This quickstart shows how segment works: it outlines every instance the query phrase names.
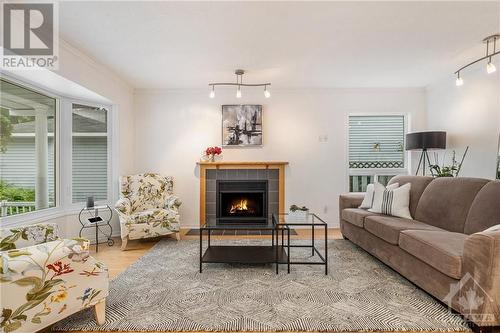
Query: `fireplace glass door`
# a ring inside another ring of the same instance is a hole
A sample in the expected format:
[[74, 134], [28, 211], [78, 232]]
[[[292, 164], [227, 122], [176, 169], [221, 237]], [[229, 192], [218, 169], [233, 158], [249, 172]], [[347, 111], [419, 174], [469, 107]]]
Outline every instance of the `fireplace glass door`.
[[267, 214], [267, 181], [218, 181], [217, 186], [217, 217], [220, 223], [265, 223]]

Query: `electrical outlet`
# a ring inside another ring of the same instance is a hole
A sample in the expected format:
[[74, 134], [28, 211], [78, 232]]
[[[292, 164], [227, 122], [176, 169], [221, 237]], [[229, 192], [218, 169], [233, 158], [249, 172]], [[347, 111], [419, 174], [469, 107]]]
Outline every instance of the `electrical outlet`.
[[328, 210], [328, 206], [326, 204], [323, 209], [323, 213], [326, 214], [327, 214]]
[[323, 142], [328, 142], [328, 135], [324, 134], [323, 135], [319, 135], [319, 142], [325, 143]]

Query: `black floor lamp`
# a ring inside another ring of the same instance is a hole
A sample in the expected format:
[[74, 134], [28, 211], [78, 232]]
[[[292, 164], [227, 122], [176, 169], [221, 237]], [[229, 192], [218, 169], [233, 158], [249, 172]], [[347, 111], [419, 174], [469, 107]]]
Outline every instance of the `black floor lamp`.
[[446, 149], [446, 132], [442, 131], [429, 131], [427, 132], [420, 132], [408, 133], [406, 136], [406, 150], [421, 150], [421, 153], [416, 173], [418, 175], [421, 165], [423, 165], [422, 171], [422, 175], [426, 176], [425, 175], [426, 169], [426, 162], [431, 166], [430, 158], [429, 160], [428, 150], [437, 149]]

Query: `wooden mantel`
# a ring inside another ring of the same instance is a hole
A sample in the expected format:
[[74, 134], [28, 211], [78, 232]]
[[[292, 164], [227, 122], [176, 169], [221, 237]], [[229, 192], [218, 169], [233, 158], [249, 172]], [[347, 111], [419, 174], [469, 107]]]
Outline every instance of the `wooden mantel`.
[[290, 163], [283, 161], [223, 161], [207, 162], [201, 161], [203, 162], [197, 162], [200, 168], [200, 225], [204, 224], [206, 217], [206, 193], [207, 177], [206, 179], [207, 170], [212, 169], [277, 169], [279, 172], [279, 180], [278, 184], [279, 190], [279, 212], [284, 212], [285, 198], [285, 166]]
[[249, 167], [254, 168], [277, 168], [280, 166], [284, 166], [289, 164], [289, 162], [279, 161], [257, 161], [253, 162], [249, 161], [246, 162], [242, 161], [216, 161], [214, 162], [198, 162], [196, 163], [202, 167], [221, 168], [245, 168]]

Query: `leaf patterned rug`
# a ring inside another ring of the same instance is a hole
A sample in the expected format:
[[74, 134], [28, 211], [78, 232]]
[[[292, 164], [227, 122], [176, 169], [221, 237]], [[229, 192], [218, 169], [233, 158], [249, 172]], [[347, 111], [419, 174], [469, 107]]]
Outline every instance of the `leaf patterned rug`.
[[[284, 265], [277, 276], [272, 266], [257, 266], [214, 264], [204, 264], [203, 274], [198, 272], [199, 247], [196, 241], [179, 241], [164, 239], [110, 283], [110, 295], [107, 300], [106, 323], [101, 327], [95, 323], [92, 310], [86, 310], [73, 315], [53, 326], [54, 331], [80, 330], [85, 331], [410, 331], [469, 331], [466, 323], [458, 316], [449, 312], [447, 308], [367, 253], [346, 240], [333, 240], [329, 242], [329, 274], [325, 276], [323, 266], [292, 266], [291, 274], [287, 274]], [[294, 249], [292, 256], [312, 260], [309, 250]], [[258, 244], [263, 241], [237, 240], [230, 243]]]

